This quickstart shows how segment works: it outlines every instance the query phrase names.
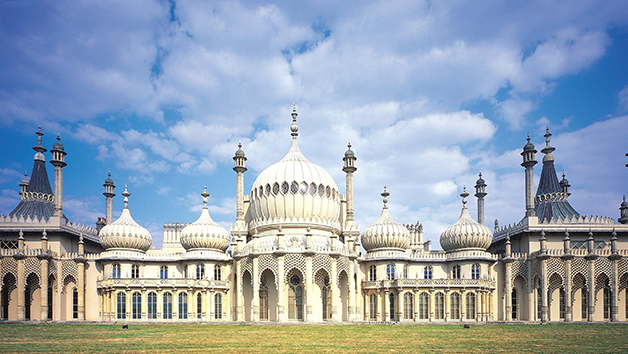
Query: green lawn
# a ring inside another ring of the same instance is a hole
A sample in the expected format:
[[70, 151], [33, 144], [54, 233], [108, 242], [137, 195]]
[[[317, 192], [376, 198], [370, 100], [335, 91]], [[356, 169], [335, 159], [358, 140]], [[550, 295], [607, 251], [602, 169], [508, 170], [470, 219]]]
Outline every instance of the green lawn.
[[450, 353], [497, 353], [510, 352], [545, 353], [628, 353], [628, 325], [471, 325], [471, 329], [464, 329], [462, 325], [355, 325], [289, 326], [217, 325], [133, 325], [127, 330], [123, 330], [120, 325], [65, 324], [51, 325], [25, 325], [3, 324], [0, 328], [0, 353], [33, 352], [174, 352], [295, 353], [328, 353], [349, 352], [366, 353], [427, 352]]

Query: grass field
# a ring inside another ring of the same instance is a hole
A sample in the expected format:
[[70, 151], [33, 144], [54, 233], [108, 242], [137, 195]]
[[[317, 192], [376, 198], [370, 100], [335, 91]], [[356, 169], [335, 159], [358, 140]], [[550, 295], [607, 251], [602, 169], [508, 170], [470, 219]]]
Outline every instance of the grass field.
[[0, 353], [45, 352], [127, 352], [166, 353], [189, 352], [266, 353], [331, 353], [346, 352], [369, 353], [416, 353], [427, 352], [450, 353], [502, 353], [506, 352], [545, 353], [628, 353], [628, 325], [473, 325], [467, 330], [461, 325], [355, 325], [289, 326], [217, 325], [132, 325], [125, 331], [118, 325], [69, 324], [45, 325], [0, 324]]

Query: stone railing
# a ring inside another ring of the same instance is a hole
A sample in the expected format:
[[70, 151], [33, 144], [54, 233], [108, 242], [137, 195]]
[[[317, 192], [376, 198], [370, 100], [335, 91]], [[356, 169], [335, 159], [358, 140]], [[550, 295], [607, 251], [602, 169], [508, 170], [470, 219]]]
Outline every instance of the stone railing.
[[307, 248], [303, 246], [293, 247], [285, 247], [280, 250], [276, 245], [262, 246], [258, 245], [255, 249], [249, 245], [242, 250], [243, 251], [234, 252], [234, 257], [241, 257], [248, 256], [252, 254], [271, 254], [280, 251], [286, 253], [299, 253], [312, 252], [318, 254], [338, 254], [344, 256], [350, 256], [354, 252], [350, 252], [346, 247], [339, 246], [335, 247], [327, 246], [314, 246], [310, 248]]
[[[7, 257], [11, 257], [17, 254], [22, 254], [27, 257], [35, 257], [40, 255], [44, 253], [42, 249], [30, 249], [26, 247], [21, 251], [18, 249], [0, 249], [0, 256]], [[56, 257], [57, 253], [55, 251], [49, 250], [48, 250], [47, 254], [53, 257]]]
[[485, 287], [494, 288], [496, 284], [495, 280], [485, 279], [396, 279], [394, 280], [363, 281], [361, 286], [365, 289], [393, 288], [414, 287], [430, 288], [439, 287]]
[[[602, 257], [609, 257], [612, 253], [611, 249], [607, 247], [603, 249], [594, 249], [592, 254]], [[559, 257], [564, 256], [565, 252], [563, 248], [558, 249], [547, 249], [547, 255], [554, 257]], [[571, 255], [579, 257], [583, 257], [588, 255], [591, 253], [586, 249], [571, 249], [570, 251]], [[628, 256], [628, 249], [617, 249], [617, 254], [624, 256]], [[540, 251], [538, 250], [533, 252], [528, 256], [535, 257], [539, 255]]]
[[228, 288], [229, 282], [225, 280], [221, 281], [215, 280], [199, 279], [201, 280], [193, 279], [171, 278], [164, 279], [158, 278], [111, 278], [97, 281], [97, 287], [114, 287], [119, 286], [124, 287], [128, 286], [131, 287], [170, 287], [182, 287], [205, 288]]

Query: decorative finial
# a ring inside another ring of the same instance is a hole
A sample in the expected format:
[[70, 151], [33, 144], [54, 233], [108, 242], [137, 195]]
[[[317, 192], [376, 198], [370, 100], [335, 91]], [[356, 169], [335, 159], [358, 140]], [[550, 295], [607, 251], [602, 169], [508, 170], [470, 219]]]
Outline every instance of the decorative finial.
[[587, 239], [593, 240], [594, 238], [593, 239], [593, 234], [591, 228], [589, 228], [589, 234], [588, 232], [589, 238]]
[[43, 229], [42, 235], [41, 239], [43, 240], [47, 240], [47, 234], [46, 229]]
[[469, 195], [470, 194], [466, 192], [466, 185], [463, 185], [463, 193], [460, 194], [460, 195], [463, 199], [462, 198], [463, 208], [466, 208], [467, 199], [466, 199]]
[[207, 191], [206, 185], [204, 186], [204, 190], [201, 194], [202, 198], [203, 196], [203, 201], [204, 205], [203, 208], [206, 209], [207, 209], [208, 198], [210, 195]]
[[540, 240], [546, 240], [545, 233], [544, 229], [543, 231], [542, 229], [540, 235], [541, 236]]
[[381, 192], [381, 196], [383, 197], [384, 209], [387, 209], [388, 196], [391, 194], [387, 192], [387, 188], [388, 187], [384, 186], [384, 190], [382, 194]]
[[348, 149], [350, 149], [352, 145], [351, 144], [350, 140], [348, 140], [348, 146], [347, 144]]
[[24, 239], [23, 235], [23, 231], [24, 230], [20, 229], [18, 235], [19, 237], [17, 238], [22, 240]]
[[132, 194], [128, 192], [127, 186], [125, 183], [125, 188], [124, 192], [122, 192], [123, 197], [124, 195], [124, 201], [125, 205], [124, 208], [127, 209], [128, 209], [128, 204], [129, 200], [128, 197]]
[[527, 135], [527, 139], [526, 139], [529, 144], [530, 142], [530, 136], [528, 131]]
[[60, 141], [60, 135], [58, 132], [56, 139], [59, 144]]
[[242, 146], [241, 140], [239, 140], [238, 147], [239, 150], [241, 150]]
[[38, 126], [38, 132], [37, 130], [36, 135], [38, 135], [38, 145], [42, 145], [42, 137], [44, 134], [41, 130], [41, 126]]
[[293, 137], [293, 139], [296, 139], [298, 135], [298, 132], [299, 128], [297, 122], [297, 118], [298, 114], [296, 110], [296, 103], [294, 103], [293, 108], [292, 115], [291, 113], [292, 118], [291, 131], [292, 132], [291, 134]]
[[617, 234], [615, 228], [613, 228], [613, 231], [611, 235], [612, 235], [611, 241], [614, 241], [612, 240], [616, 241], [617, 239]]

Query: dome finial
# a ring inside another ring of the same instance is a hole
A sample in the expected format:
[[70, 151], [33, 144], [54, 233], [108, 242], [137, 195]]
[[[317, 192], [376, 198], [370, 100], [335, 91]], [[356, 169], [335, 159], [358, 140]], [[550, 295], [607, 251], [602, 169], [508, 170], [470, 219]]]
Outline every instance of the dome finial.
[[381, 192], [381, 196], [383, 197], [383, 201], [384, 205], [383, 208], [386, 209], [387, 209], [388, 196], [391, 194], [387, 192], [387, 188], [388, 187], [384, 186], [384, 190], [382, 194]]
[[128, 209], [128, 204], [129, 200], [128, 198], [131, 194], [132, 193], [128, 192], [127, 186], [125, 183], [125, 189], [122, 193], [122, 194], [124, 197], [124, 208], [127, 209]]
[[526, 139], [529, 144], [530, 142], [530, 136], [528, 131], [527, 135], [527, 139]]
[[291, 134], [293, 137], [293, 139], [296, 139], [298, 135], [298, 132], [299, 128], [297, 122], [297, 118], [298, 114], [296, 110], [296, 103], [294, 103], [293, 108], [292, 115], [291, 113], [292, 118], [291, 131], [292, 132]]
[[550, 138], [552, 135], [549, 131], [549, 127], [546, 127], [546, 133], [544, 134], [546, 145], [541, 151], [542, 153], [546, 155], [543, 159], [543, 162], [550, 161], [554, 161], [554, 157], [553, 157], [552, 153], [555, 149], [556, 148], [550, 146]]
[[203, 198], [203, 202], [204, 204], [203, 209], [207, 209], [208, 197], [211, 195], [207, 192], [207, 188], [205, 184], [203, 193], [201, 193], [201, 195]]
[[462, 198], [463, 208], [466, 208], [467, 199], [466, 199], [469, 195], [470, 194], [466, 192], [466, 185], [463, 185], [463, 193], [460, 194], [460, 195], [463, 199]]

